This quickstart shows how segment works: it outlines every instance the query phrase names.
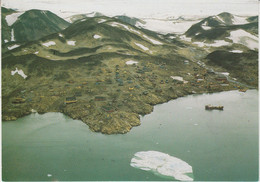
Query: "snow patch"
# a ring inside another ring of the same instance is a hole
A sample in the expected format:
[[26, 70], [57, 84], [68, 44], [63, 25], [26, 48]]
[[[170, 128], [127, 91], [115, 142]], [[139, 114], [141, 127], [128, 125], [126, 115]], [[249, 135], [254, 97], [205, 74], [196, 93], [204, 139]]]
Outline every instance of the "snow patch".
[[18, 13], [13, 13], [9, 15], [5, 16], [7, 17], [5, 18], [8, 25], [9, 26], [13, 25], [15, 23], [19, 16], [23, 14], [23, 12], [16, 12]]
[[210, 27], [205, 25], [200, 26], [205, 30], [209, 30], [213, 28]]
[[218, 16], [213, 16], [216, 18], [220, 21], [220, 22], [225, 24], [225, 22], [222, 18]]
[[11, 32], [11, 41], [15, 41], [14, 34], [14, 29], [12, 29]]
[[135, 26], [142, 28], [147, 29], [158, 32], [163, 34], [174, 33], [181, 34], [185, 32], [194, 24], [200, 22], [196, 20], [178, 21], [179, 20], [166, 19], [160, 19], [150, 18], [149, 18], [142, 19], [146, 22], [145, 23], [137, 22]]
[[250, 23], [246, 20], [246, 17], [236, 16], [234, 16], [233, 20], [232, 18], [232, 22], [234, 25], [238, 25]]
[[40, 51], [38, 51], [33, 53], [37, 55], [39, 52]]
[[148, 37], [149, 36], [143, 35], [143, 37], [147, 39], [153, 43], [153, 44], [158, 45], [162, 45], [162, 43], [158, 41]]
[[126, 25], [120, 23], [114, 22], [113, 21], [110, 25], [114, 27], [120, 27], [120, 26], [126, 29], [127, 30], [132, 31], [130, 32], [136, 33], [140, 35], [142, 34], [138, 31], [137, 30], [133, 30], [135, 29], [129, 27]]
[[73, 46], [75, 46], [76, 41], [67, 41], [67, 44]]
[[258, 49], [258, 37], [255, 36], [245, 31], [246, 30], [238, 29], [240, 30], [235, 30], [230, 32], [230, 37], [226, 37], [230, 39], [235, 43], [241, 44], [246, 46], [250, 49], [255, 50], [253, 49]]
[[184, 35], [180, 36], [180, 39], [186, 41], [191, 42], [191, 38], [189, 38]]
[[97, 39], [101, 38], [101, 36], [96, 34], [92, 37], [95, 39]]
[[135, 43], [136, 45], [146, 51], [150, 50], [149, 49], [149, 48], [146, 47], [141, 44], [137, 43]]
[[136, 64], [139, 62], [132, 60], [130, 60], [126, 62], [127, 65], [131, 65]]
[[237, 53], [243, 53], [243, 51], [239, 50], [233, 50], [228, 52]]
[[199, 46], [200, 47], [205, 47], [203, 46], [212, 47], [218, 47], [230, 45], [230, 43], [223, 40], [215, 40], [214, 43], [210, 43], [198, 42], [193, 42], [193, 44], [195, 44]]
[[11, 70], [11, 75], [15, 75], [16, 73], [23, 77], [25, 80], [27, 76], [28, 75], [25, 75], [22, 69], [20, 70], [19, 71], [16, 67], [16, 70], [12, 71]]
[[106, 21], [105, 19], [101, 19], [97, 22], [100, 23], [102, 23]]
[[58, 33], [59, 37], [64, 37], [64, 35], [60, 33], [59, 34]]
[[53, 41], [48, 41], [50, 42], [43, 43], [41, 44], [47, 47], [54, 45], [55, 45], [57, 44]]
[[51, 177], [53, 175], [51, 174], [47, 174], [48, 177]]
[[193, 181], [193, 179], [187, 175], [193, 173], [192, 168], [189, 164], [184, 161], [180, 159], [161, 152], [155, 151], [140, 151], [142, 152], [137, 152], [131, 160], [131, 161], [130, 165], [133, 167], [141, 169], [141, 170], [150, 171], [156, 174], [173, 177], [178, 180], [189, 181]]
[[16, 49], [14, 48], [16, 48], [20, 46], [21, 45], [16, 44], [14, 45], [6, 47], [8, 48], [8, 50]]
[[184, 77], [176, 76], [172, 76], [170, 77], [174, 80], [182, 81], [184, 83], [188, 83], [188, 81], [186, 81], [182, 78]]
[[9, 41], [6, 39], [3, 41], [6, 43]]

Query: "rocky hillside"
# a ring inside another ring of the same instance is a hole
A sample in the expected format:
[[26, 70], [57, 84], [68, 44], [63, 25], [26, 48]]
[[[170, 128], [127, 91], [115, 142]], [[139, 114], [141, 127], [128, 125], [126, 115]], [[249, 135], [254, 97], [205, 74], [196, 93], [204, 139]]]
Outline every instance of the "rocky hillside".
[[204, 49], [175, 37], [171, 34], [164, 36], [160, 34], [133, 26], [118, 19], [104, 16], [80, 18], [64, 30], [46, 36], [38, 40], [22, 44], [17, 43], [15, 47], [2, 55], [2, 99], [3, 107], [2, 112], [3, 120], [12, 120], [33, 112], [43, 113], [48, 112], [61, 112], [75, 119], [80, 119], [88, 125], [91, 130], [108, 134], [128, 132], [134, 126], [140, 125], [139, 115], [150, 113], [153, 109], [153, 105], [165, 102], [175, 98], [190, 94], [221, 91], [235, 89], [241, 86], [224, 78], [219, 79], [219, 75], [210, 70], [217, 69], [224, 69], [228, 68], [218, 64], [208, 56], [205, 63], [200, 62], [209, 54]]
[[226, 45], [229, 43], [236, 43], [241, 44], [248, 47], [253, 50], [258, 48], [258, 21], [257, 17], [245, 17], [233, 15], [229, 13], [222, 13], [216, 16], [211, 16], [202, 20], [198, 23], [192, 26], [186, 31], [185, 36], [191, 38], [195, 42], [214, 43], [214, 41], [219, 40], [226, 41], [221, 43]]
[[[9, 9], [7, 13], [3, 13], [2, 20], [3, 28], [2, 37], [3, 51], [9, 50], [15, 48], [17, 44], [21, 45], [29, 41], [37, 40], [43, 37], [60, 31], [68, 27], [69, 23], [64, 20], [56, 15], [49, 11], [37, 10], [31, 10], [24, 12], [16, 12]], [[2, 10], [6, 8], [2, 8]]]

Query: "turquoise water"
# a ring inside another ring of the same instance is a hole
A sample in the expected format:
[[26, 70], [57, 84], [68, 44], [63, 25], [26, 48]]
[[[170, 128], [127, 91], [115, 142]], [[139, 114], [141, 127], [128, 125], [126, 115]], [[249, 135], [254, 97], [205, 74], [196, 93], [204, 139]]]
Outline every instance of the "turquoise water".
[[[194, 180], [235, 181], [258, 181], [258, 90], [250, 90], [245, 93], [235, 91], [183, 97], [155, 107], [152, 113], [141, 118], [141, 126], [133, 128], [129, 133], [122, 135], [106, 135], [91, 132], [85, 124], [80, 121], [71, 119], [61, 113], [33, 114], [11, 122], [2, 122], [2, 170], [3, 180], [33, 180], [38, 181], [57, 180], [61, 181], [70, 180], [74, 181], [93, 180], [155, 180], [159, 181], [166, 180], [172, 180], [172, 178], [156, 175], [150, 172], [131, 167], [130, 162], [136, 152], [152, 150], [162, 152], [181, 159], [191, 165], [193, 169]], [[203, 109], [206, 104], [219, 105], [224, 105], [224, 111], [207, 111]]]

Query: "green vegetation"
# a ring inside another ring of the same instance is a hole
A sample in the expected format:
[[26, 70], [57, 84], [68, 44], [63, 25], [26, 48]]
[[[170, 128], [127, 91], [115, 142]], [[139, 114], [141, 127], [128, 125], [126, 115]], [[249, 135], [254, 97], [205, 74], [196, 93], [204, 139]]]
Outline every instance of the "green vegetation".
[[[55, 20], [58, 26], [61, 21], [50, 13], [36, 10], [31, 10], [23, 15], [14, 25], [19, 26], [27, 25], [28, 19], [35, 22], [40, 13], [45, 17], [38, 22], [45, 21], [49, 27], [47, 30], [55, 29], [55, 32], [37, 40], [28, 42], [16, 49], [3, 53], [2, 58], [2, 102], [4, 106], [2, 110], [3, 120], [12, 120], [30, 113], [35, 110], [39, 113], [52, 112], [61, 112], [75, 119], [80, 119], [89, 126], [91, 130], [108, 134], [129, 132], [132, 127], [140, 125], [140, 116], [152, 112], [153, 106], [185, 95], [236, 89], [240, 86], [225, 79], [218, 79], [219, 75], [209, 71], [213, 69], [229, 71], [236, 76], [243, 66], [251, 71], [252, 78], [257, 79], [256, 66], [257, 52], [251, 51], [241, 54], [242, 56], [224, 51], [216, 51], [210, 54], [202, 49], [177, 39], [168, 40], [170, 35], [160, 35], [151, 31], [137, 28], [116, 18], [101, 16], [77, 20], [66, 29], [62, 30], [67, 23], [61, 24], [60, 30], [54, 28], [53, 22], [48, 22], [49, 18]], [[10, 75], [16, 68], [28, 76], [24, 79], [20, 74]], [[16, 36], [26, 36], [29, 30], [21, 30]], [[246, 83], [256, 87], [255, 82], [250, 82], [246, 79], [240, 79]], [[204, 60], [208, 67], [198, 64]], [[234, 67], [232, 66], [237, 59], [238, 64]], [[39, 31], [31, 27], [33, 32]], [[218, 28], [226, 30], [224, 26]], [[222, 62], [215, 58], [221, 58]]]

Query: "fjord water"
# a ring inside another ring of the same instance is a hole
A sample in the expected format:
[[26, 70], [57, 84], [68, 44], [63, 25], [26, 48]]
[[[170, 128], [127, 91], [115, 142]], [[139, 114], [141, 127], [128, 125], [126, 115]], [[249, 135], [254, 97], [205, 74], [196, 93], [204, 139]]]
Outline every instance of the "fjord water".
[[[133, 128], [129, 133], [122, 135], [107, 135], [91, 132], [85, 124], [80, 121], [71, 119], [60, 113], [49, 113], [41, 115], [35, 113], [12, 122], [2, 122], [2, 173], [4, 181], [13, 180], [34, 180], [38, 181], [57, 180], [62, 181], [69, 180], [73, 181], [92, 180], [155, 180], [160, 181], [173, 179], [154, 174], [150, 172], [131, 167], [130, 162], [136, 152], [143, 151], [159, 151], [181, 159], [191, 165], [193, 169], [194, 180], [235, 181], [243, 181], [247, 180], [258, 181], [258, 90], [249, 90], [245, 93], [234, 91], [210, 94], [187, 96], [156, 106], [151, 114], [142, 117], [141, 126]], [[206, 104], [219, 105], [224, 105], [224, 111], [207, 111], [203, 108]]]

